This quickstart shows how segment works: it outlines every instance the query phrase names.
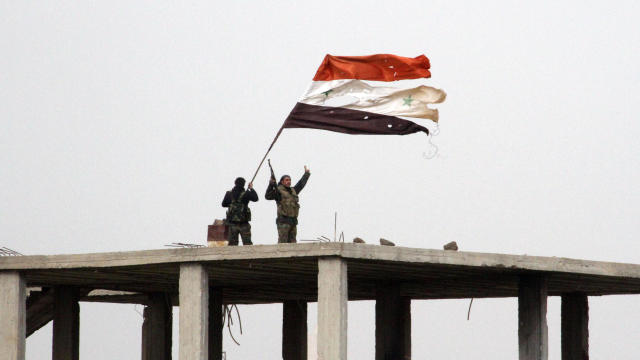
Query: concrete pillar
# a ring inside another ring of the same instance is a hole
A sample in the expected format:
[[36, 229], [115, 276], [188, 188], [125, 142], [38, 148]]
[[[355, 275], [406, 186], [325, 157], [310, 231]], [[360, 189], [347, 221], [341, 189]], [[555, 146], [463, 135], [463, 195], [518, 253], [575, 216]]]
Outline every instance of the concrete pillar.
[[26, 292], [25, 281], [22, 275], [16, 272], [0, 272], [0, 358], [8, 360], [25, 360], [26, 328]]
[[283, 360], [307, 360], [307, 303], [304, 301], [289, 300], [283, 302], [283, 322], [282, 345], [282, 356]]
[[318, 335], [317, 340], [318, 360], [347, 360], [347, 311], [348, 299], [347, 266], [346, 262], [340, 258], [335, 257], [333, 258], [319, 258], [318, 263]]
[[518, 306], [519, 326], [518, 332], [519, 340], [519, 360], [548, 360], [548, 331], [546, 318], [547, 308], [547, 278], [541, 275], [521, 275], [519, 282]]
[[79, 339], [80, 321], [79, 298], [77, 289], [69, 286], [58, 286], [54, 288], [54, 308], [53, 327], [52, 360], [79, 360]]
[[406, 360], [411, 359], [411, 299], [406, 297], [401, 297], [399, 291], [399, 287], [395, 285], [387, 283], [382, 283], [377, 285], [376, 294], [376, 351], [375, 360], [392, 360], [401, 359]]
[[179, 360], [208, 360], [208, 338], [209, 298], [208, 275], [203, 265], [198, 263], [185, 263], [180, 265], [179, 292], [179, 301], [180, 305], [179, 318]]
[[209, 350], [209, 360], [222, 360], [223, 344], [223, 292], [222, 288], [210, 288], [209, 293]]
[[170, 299], [168, 295], [163, 293], [153, 293], [149, 295], [149, 304], [144, 309], [143, 317], [144, 319], [142, 329], [142, 360], [171, 360], [172, 356], [171, 352], [172, 348], [172, 307]]
[[562, 360], [589, 360], [588, 341], [588, 323], [589, 317], [588, 302], [588, 298], [585, 294], [577, 293], [563, 294], [561, 298], [561, 336]]
[[146, 305], [143, 311], [143, 318], [141, 340], [141, 360], [150, 360], [151, 345], [150, 334], [152, 331], [151, 319], [152, 315], [151, 309]]

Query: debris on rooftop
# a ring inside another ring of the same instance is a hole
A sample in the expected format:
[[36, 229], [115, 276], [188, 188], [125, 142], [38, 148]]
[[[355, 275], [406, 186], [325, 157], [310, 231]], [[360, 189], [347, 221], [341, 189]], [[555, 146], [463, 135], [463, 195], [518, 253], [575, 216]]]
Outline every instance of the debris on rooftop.
[[183, 243], [176, 242], [169, 244], [165, 245], [166, 247], [183, 248], [197, 248], [206, 247], [203, 245], [199, 244]]
[[0, 247], [0, 256], [20, 256], [24, 255], [14, 250], [10, 249], [6, 247]]
[[458, 246], [456, 242], [455, 241], [451, 241], [443, 246], [444, 251], [445, 250], [449, 250], [456, 251], [458, 250]]
[[224, 246], [228, 245], [228, 234], [229, 229], [223, 220], [218, 219], [214, 219], [213, 225], [208, 225], [207, 243], [209, 247], [215, 247]]

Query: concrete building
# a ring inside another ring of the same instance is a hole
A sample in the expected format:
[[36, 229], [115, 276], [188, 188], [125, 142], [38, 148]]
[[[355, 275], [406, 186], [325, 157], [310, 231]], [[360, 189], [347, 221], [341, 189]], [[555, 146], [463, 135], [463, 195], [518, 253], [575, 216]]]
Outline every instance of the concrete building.
[[[179, 333], [179, 360], [222, 359], [222, 304], [283, 303], [282, 354], [284, 360], [307, 360], [307, 302], [318, 302], [317, 354], [320, 360], [345, 360], [347, 355], [347, 313], [349, 300], [376, 300], [376, 360], [411, 359], [411, 302], [415, 300], [469, 298], [518, 297], [519, 355], [520, 360], [547, 360], [548, 349], [546, 315], [547, 296], [561, 296], [562, 359], [588, 359], [588, 296], [640, 293], [640, 265], [528, 256], [477, 253], [338, 243], [313, 243], [210, 248], [194, 248], [69, 255], [0, 257], [0, 359], [23, 360], [25, 355], [25, 337], [53, 320], [53, 360], [78, 359], [79, 339], [79, 301], [92, 301], [145, 304], [142, 332], [142, 360], [171, 358], [172, 306], [180, 306]], [[40, 291], [26, 292], [31, 287], [41, 287]]]

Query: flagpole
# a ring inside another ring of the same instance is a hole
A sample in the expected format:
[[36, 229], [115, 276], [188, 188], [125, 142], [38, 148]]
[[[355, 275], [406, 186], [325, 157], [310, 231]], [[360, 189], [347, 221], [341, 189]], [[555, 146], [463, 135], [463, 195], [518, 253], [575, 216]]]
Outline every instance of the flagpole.
[[284, 128], [284, 122], [283, 124], [278, 131], [273, 140], [267, 151], [264, 155], [250, 182], [251, 184], [255, 179], [256, 177], [258, 172], [263, 164], [268, 154], [271, 150], [279, 137]]

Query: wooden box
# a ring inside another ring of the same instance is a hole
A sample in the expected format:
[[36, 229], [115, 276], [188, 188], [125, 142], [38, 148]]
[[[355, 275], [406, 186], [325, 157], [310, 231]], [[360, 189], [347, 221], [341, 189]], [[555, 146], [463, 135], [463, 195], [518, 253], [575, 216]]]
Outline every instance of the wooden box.
[[228, 226], [224, 224], [224, 221], [216, 219], [212, 225], [208, 225], [208, 231], [207, 242], [209, 246], [223, 246], [227, 244], [228, 236]]

